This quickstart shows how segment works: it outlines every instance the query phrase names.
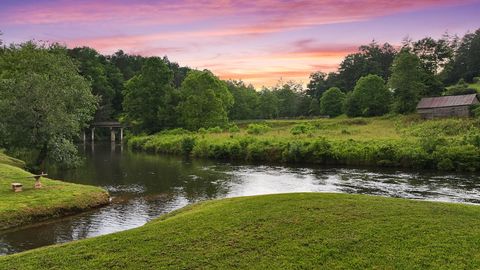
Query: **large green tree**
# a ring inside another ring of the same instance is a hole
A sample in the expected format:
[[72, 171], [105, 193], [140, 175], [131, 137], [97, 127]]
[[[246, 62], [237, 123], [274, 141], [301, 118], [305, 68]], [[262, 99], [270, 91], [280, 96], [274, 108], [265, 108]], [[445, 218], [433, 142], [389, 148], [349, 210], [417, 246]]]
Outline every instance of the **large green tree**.
[[57, 45], [53, 45], [48, 47], [30, 42], [19, 45], [12, 45], [6, 48], [0, 58], [0, 146], [10, 150], [31, 150], [37, 153], [35, 164], [40, 165], [49, 157], [61, 163], [70, 164], [76, 160], [76, 149], [72, 141], [79, 136], [82, 130], [92, 118], [96, 108], [97, 99], [91, 92], [89, 82], [78, 73], [77, 68], [72, 59], [68, 57], [66, 49]]
[[414, 112], [417, 104], [421, 96], [421, 94], [425, 92], [425, 86], [423, 82], [424, 75], [424, 71], [421, 66], [420, 59], [415, 55], [407, 51], [402, 51], [395, 59], [392, 68], [392, 74], [388, 82], [389, 86], [393, 91], [393, 108], [395, 112], [403, 114]]
[[361, 46], [359, 48], [359, 52], [353, 54], [347, 55], [340, 65], [338, 74], [333, 78], [335, 82], [335, 86], [339, 87], [347, 92], [353, 90], [356, 83], [361, 77], [371, 74], [375, 74], [381, 77], [385, 80], [391, 75], [390, 67], [397, 52], [393, 46], [387, 43], [380, 45], [375, 42], [371, 42], [370, 44]]
[[180, 122], [186, 129], [195, 130], [202, 127], [206, 128], [218, 126], [225, 126], [228, 122], [228, 113], [234, 102], [232, 95], [228, 90], [226, 84], [209, 71], [205, 70], [206, 71], [191, 70], [181, 85], [180, 91], [182, 100], [177, 109], [180, 116]]
[[344, 110], [342, 110], [346, 96], [340, 89], [336, 87], [329, 88], [322, 96], [320, 100], [320, 102], [321, 114], [328, 115], [331, 117], [335, 117], [342, 114]]
[[123, 105], [126, 120], [138, 129], [150, 132], [155, 132], [162, 129], [174, 127], [176, 124], [176, 119], [175, 108], [177, 100], [177, 96], [173, 87], [173, 73], [162, 59], [157, 57], [152, 57], [147, 59], [141, 70], [140, 74], [136, 75], [128, 81], [125, 85]]
[[310, 80], [307, 86], [306, 94], [313, 98], [319, 100], [325, 91], [328, 89], [327, 74], [323, 72], [318, 71], [311, 74], [310, 75]]
[[480, 76], [480, 29], [477, 29], [475, 32], [466, 34], [462, 39], [455, 53], [454, 60], [450, 64], [446, 66], [444, 74], [445, 82], [449, 84], [453, 84], [457, 82], [463, 78], [468, 82], [472, 82], [474, 77]]
[[252, 85], [247, 85], [242, 81], [227, 81], [226, 83], [228, 88], [234, 99], [234, 103], [229, 113], [229, 119], [235, 120], [254, 119], [258, 117], [259, 94], [257, 93]]
[[357, 83], [352, 94], [347, 99], [345, 112], [350, 116], [366, 116], [366, 117], [383, 115], [388, 112], [390, 101], [390, 94], [385, 85], [385, 81], [380, 76], [371, 74], [360, 78]]
[[268, 119], [277, 118], [279, 115], [279, 101], [277, 96], [271, 91], [265, 88], [264, 87], [260, 93], [259, 104], [259, 117], [263, 119]]
[[93, 94], [100, 97], [99, 107], [95, 116], [95, 120], [100, 121], [109, 120], [117, 117], [121, 111], [121, 102], [123, 86], [123, 77], [119, 69], [107, 60], [108, 59], [93, 49], [88, 47], [79, 47], [69, 50], [69, 55], [77, 61], [78, 61], [79, 70], [81, 75], [91, 82], [92, 90]]
[[303, 90], [301, 85], [291, 81], [286, 83], [281, 83], [272, 89], [273, 92], [276, 96], [278, 100], [278, 112], [280, 117], [293, 117], [298, 116], [299, 109], [299, 105], [301, 100], [302, 92]]

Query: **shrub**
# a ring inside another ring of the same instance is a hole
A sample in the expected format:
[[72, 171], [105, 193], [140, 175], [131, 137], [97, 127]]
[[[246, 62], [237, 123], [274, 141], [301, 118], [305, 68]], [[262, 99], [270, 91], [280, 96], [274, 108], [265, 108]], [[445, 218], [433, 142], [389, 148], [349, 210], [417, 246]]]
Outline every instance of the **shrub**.
[[463, 143], [472, 145], [478, 148], [480, 148], [480, 132], [479, 130], [475, 128], [476, 129], [471, 128], [463, 137]]
[[216, 127], [212, 127], [207, 129], [207, 132], [210, 133], [222, 133], [223, 131], [223, 129], [221, 127], [217, 126]]
[[333, 159], [332, 152], [332, 147], [330, 143], [324, 138], [322, 138], [312, 142], [308, 147], [307, 152], [308, 150], [310, 160], [314, 162], [315, 163], [323, 164], [327, 162], [329, 160]]
[[182, 142], [181, 140], [182, 153], [185, 155], [190, 155], [195, 145], [195, 138], [190, 136], [186, 136], [188, 137], [183, 137]]
[[437, 165], [437, 169], [445, 171], [449, 171], [454, 170], [455, 167], [452, 161], [448, 158], [443, 158]]
[[228, 128], [229, 133], [230, 132], [231, 133], [235, 133], [240, 132], [240, 130], [238, 126], [234, 124], [232, 125]]
[[479, 169], [480, 163], [480, 157], [479, 152], [477, 148], [471, 145], [449, 145], [445, 146], [439, 146], [433, 154], [434, 158], [438, 161], [437, 168], [441, 165], [439, 165], [442, 161], [442, 167], [446, 166], [444, 159], [449, 159], [452, 161], [454, 169], [460, 171], [474, 171]]
[[420, 141], [420, 144], [424, 151], [425, 151], [430, 154], [434, 152], [437, 148], [438, 146], [445, 145], [447, 141], [445, 138], [434, 134], [430, 134], [429, 136], [422, 136], [419, 141]]
[[256, 135], [263, 134], [271, 130], [271, 129], [269, 126], [261, 124], [249, 124], [247, 128], [247, 132], [248, 134], [252, 134]]
[[314, 128], [312, 125], [307, 123], [308, 124], [301, 123], [303, 124], [298, 124], [296, 125], [290, 130], [291, 134], [296, 135], [304, 134], [308, 134], [313, 132]]

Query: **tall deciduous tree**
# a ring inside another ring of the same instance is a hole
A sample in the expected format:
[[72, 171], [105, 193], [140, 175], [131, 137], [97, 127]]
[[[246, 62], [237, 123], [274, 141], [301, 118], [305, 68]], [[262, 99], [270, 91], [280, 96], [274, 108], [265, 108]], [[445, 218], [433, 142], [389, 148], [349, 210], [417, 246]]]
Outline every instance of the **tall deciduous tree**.
[[191, 70], [181, 85], [181, 94], [182, 100], [178, 106], [178, 111], [180, 115], [180, 120], [183, 126], [189, 129], [194, 130], [202, 127], [209, 128], [207, 127], [223, 126], [228, 123], [228, 113], [232, 106], [234, 101], [232, 96], [224, 82], [220, 80], [209, 71], [203, 71]]
[[164, 62], [161, 58], [155, 57], [151, 57], [145, 62], [140, 73], [129, 80], [125, 85], [123, 105], [124, 111], [126, 115], [126, 120], [136, 127], [149, 132], [155, 132], [167, 128], [175, 126], [176, 117], [174, 109], [176, 98], [175, 92], [172, 84], [173, 78], [173, 73]]
[[391, 89], [393, 89], [393, 97], [394, 99], [393, 108], [395, 112], [404, 114], [414, 112], [422, 93], [425, 91], [425, 86], [422, 81], [424, 74], [423, 68], [421, 66], [420, 60], [416, 55], [412, 54], [407, 51], [403, 51], [396, 57], [392, 66], [392, 75], [388, 82]]
[[351, 91], [360, 77], [371, 74], [375, 74], [386, 80], [390, 75], [390, 67], [397, 52], [394, 47], [387, 43], [380, 46], [375, 41], [367, 45], [360, 46], [359, 52], [353, 54], [347, 55], [340, 65], [338, 74], [336, 75], [335, 82], [335, 86], [339, 87], [345, 91]]
[[57, 45], [47, 47], [30, 42], [19, 45], [13, 45], [5, 49], [0, 57], [0, 146], [9, 149], [32, 149], [37, 151], [36, 165], [41, 165], [48, 156], [61, 163], [70, 164], [76, 160], [76, 149], [72, 142], [74, 138], [78, 137], [81, 131], [92, 118], [96, 108], [97, 98], [92, 94], [88, 81], [78, 74], [77, 68], [72, 59], [67, 56], [67, 50]]
[[456, 51], [454, 59], [451, 64], [446, 67], [445, 75], [446, 79], [445, 78], [446, 83], [452, 84], [457, 82], [463, 78], [468, 82], [472, 82], [474, 77], [480, 76], [480, 29], [477, 29], [474, 33], [470, 33], [465, 35], [462, 39]]
[[118, 68], [108, 61], [107, 58], [100, 54], [94, 49], [87, 47], [80, 47], [69, 50], [69, 55], [77, 61], [78, 61], [80, 74], [91, 82], [92, 90], [93, 94], [100, 97], [99, 107], [95, 116], [95, 120], [99, 121], [103, 121], [112, 119], [119, 115], [121, 111], [121, 93], [123, 89], [123, 78]]
[[259, 95], [251, 85], [247, 86], [244, 82], [240, 81], [227, 81], [226, 83], [228, 88], [234, 99], [234, 103], [229, 113], [229, 118], [234, 120], [253, 119], [257, 118], [258, 114]]
[[273, 92], [269, 90], [264, 88], [260, 93], [259, 104], [259, 114], [260, 118], [264, 119], [268, 119], [277, 118], [279, 114], [279, 101], [277, 97]]
[[368, 75], [359, 79], [352, 94], [347, 98], [346, 107], [346, 113], [350, 116], [366, 116], [366, 117], [383, 115], [388, 112], [390, 101], [390, 93], [385, 86], [385, 82], [379, 75]]
[[327, 74], [323, 72], [317, 71], [319, 72], [312, 73], [310, 76], [310, 80], [307, 86], [306, 94], [313, 98], [319, 100], [323, 93], [328, 89], [327, 78]]
[[335, 117], [343, 113], [343, 110], [342, 110], [344, 103], [346, 95], [338, 88], [337, 87], [333, 87], [329, 89], [321, 96], [320, 103], [321, 112], [322, 114], [332, 116], [330, 117]]

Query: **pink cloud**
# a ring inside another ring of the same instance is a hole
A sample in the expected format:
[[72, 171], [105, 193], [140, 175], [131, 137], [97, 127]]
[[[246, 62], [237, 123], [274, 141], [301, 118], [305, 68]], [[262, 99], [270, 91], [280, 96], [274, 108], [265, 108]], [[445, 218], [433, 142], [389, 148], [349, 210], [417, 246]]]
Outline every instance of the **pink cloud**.
[[64, 1], [53, 1], [50, 5], [25, 4], [0, 12], [2, 18], [1, 22], [11, 24], [49, 24], [73, 22], [80, 23], [93, 23], [105, 21], [114, 21], [141, 24], [149, 23], [180, 24], [201, 20], [230, 17], [236, 17], [237, 26], [244, 28], [246, 32], [272, 32], [280, 29], [302, 27], [322, 24], [355, 21], [407, 11], [412, 11], [430, 7], [466, 4], [475, 0], [399, 0], [395, 1], [387, 0], [362, 0], [348, 1], [326, 0], [321, 1], [313, 0], [280, 1], [276, 0], [259, 0], [251, 2], [222, 0], [205, 0], [201, 1], [189, 0], [167, 1], [116, 1], [111, 0], [101, 1], [88, 0], [84, 1]]

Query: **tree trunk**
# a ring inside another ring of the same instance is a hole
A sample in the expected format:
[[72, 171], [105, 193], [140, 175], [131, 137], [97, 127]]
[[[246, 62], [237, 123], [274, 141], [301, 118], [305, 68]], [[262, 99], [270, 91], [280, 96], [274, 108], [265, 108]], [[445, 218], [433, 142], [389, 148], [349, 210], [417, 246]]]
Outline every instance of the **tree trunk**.
[[47, 157], [48, 151], [48, 147], [47, 143], [45, 143], [42, 148], [41, 148], [36, 160], [36, 162], [35, 164], [37, 168], [42, 169], [45, 161]]

